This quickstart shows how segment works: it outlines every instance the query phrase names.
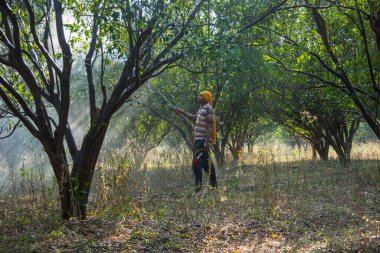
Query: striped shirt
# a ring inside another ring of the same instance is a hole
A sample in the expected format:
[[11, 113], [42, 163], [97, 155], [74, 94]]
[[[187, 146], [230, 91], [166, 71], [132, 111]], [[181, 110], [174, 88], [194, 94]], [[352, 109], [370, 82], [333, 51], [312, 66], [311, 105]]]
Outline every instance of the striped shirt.
[[203, 106], [199, 108], [198, 112], [196, 114], [196, 120], [194, 128], [194, 140], [205, 139], [205, 140], [210, 137], [208, 136], [212, 137], [207, 133], [212, 131], [212, 124], [211, 124], [214, 120], [214, 111], [210, 104], [209, 105], [208, 103]]

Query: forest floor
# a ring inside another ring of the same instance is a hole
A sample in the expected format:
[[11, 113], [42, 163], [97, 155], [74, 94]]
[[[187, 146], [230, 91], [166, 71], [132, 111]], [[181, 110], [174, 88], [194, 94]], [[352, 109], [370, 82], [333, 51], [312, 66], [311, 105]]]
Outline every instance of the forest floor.
[[48, 191], [44, 197], [32, 193], [27, 196], [0, 196], [0, 252], [236, 252], [380, 252], [380, 161], [354, 161], [351, 171], [343, 170], [336, 161], [324, 162], [302, 162], [247, 165], [226, 167], [217, 171], [219, 185], [217, 190], [211, 190], [206, 187], [200, 194], [194, 194], [192, 175], [188, 168], [176, 169], [152, 169], [106, 182], [97, 180], [96, 191], [92, 196], [89, 206], [89, 218], [84, 221], [73, 219], [68, 221], [59, 219], [59, 210], [54, 200], [48, 198]]

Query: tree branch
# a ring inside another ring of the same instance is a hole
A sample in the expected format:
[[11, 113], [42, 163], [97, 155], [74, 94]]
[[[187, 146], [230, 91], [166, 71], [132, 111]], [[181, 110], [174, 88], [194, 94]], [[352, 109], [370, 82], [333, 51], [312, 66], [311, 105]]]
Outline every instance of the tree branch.
[[25, 117], [22, 114], [15, 106], [9, 98], [6, 93], [1, 87], [0, 90], [0, 96], [3, 100], [7, 106], [16, 117], [21, 120], [24, 125], [25, 125], [32, 135], [36, 137], [37, 139], [41, 140], [41, 137], [39, 132], [29, 120]]
[[200, 1], [196, 6], [192, 12], [189, 17], [181, 28], [179, 32], [173, 39], [166, 48], [159, 53], [155, 58], [153, 62], [153, 65], [157, 65], [162, 57], [163, 57], [177, 44], [180, 39], [184, 36], [186, 28], [189, 26], [195, 17], [201, 6], [206, 0], [200, 0]]
[[[11, 131], [8, 135], [2, 136], [1, 135], [0, 140], [3, 139], [5, 139], [9, 137], [14, 133], [16, 129], [19, 125], [21, 121], [19, 119], [18, 121], [13, 127]], [[1, 129], [0, 133], [4, 132], [3, 131], [3, 129]]]
[[67, 43], [65, 37], [63, 25], [63, 17], [62, 19], [63, 11], [62, 4], [59, 0], [55, 0], [54, 5], [56, 17], [56, 24], [58, 39], [63, 55], [63, 67], [62, 76], [60, 80], [61, 88], [61, 103], [59, 115], [59, 122], [55, 132], [55, 147], [57, 152], [60, 153], [60, 150], [64, 150], [63, 144], [63, 140], [66, 129], [68, 115], [70, 103], [70, 81], [72, 62], [72, 56], [70, 47]]
[[375, 91], [379, 96], [380, 94], [380, 88], [377, 84], [375, 78], [372, 62], [371, 57], [369, 51], [367, 37], [363, 22], [363, 20], [360, 12], [358, 10], [357, 13], [359, 18], [360, 24], [361, 29], [360, 30], [361, 37], [362, 36], [365, 48], [365, 52], [369, 69], [369, 71], [372, 83], [372, 86]]
[[20, 56], [21, 56], [21, 52], [20, 35], [20, 30], [16, 15], [15, 15], [11, 9], [5, 1], [0, 1], [0, 6], [5, 12], [9, 17], [11, 21], [12, 25], [13, 35], [13, 40], [15, 52]]
[[35, 17], [34, 12], [28, 0], [23, 0], [27, 8], [29, 14], [30, 30], [32, 34], [34, 41], [44, 56], [47, 61], [48, 65], [48, 66], [52, 66], [60, 78], [64, 77], [61, 75], [63, 75], [60, 69], [53, 59], [50, 55], [47, 49], [43, 46], [38, 37], [35, 26]]
[[[37, 120], [37, 118], [29, 107], [27, 103], [21, 95], [13, 88], [11, 84], [6, 81], [1, 75], [0, 78], [0, 84], [4, 86], [8, 92], [12, 95], [21, 106], [23, 109], [26, 115], [37, 125], [38, 118]], [[7, 104], [7, 105], [9, 108], [11, 107]], [[3, 90], [4, 94], [6, 93]]]
[[95, 50], [97, 39], [98, 38], [97, 34], [99, 25], [98, 22], [98, 12], [97, 8], [99, 6], [94, 7], [95, 11], [95, 15], [94, 15], [92, 28], [91, 35], [91, 40], [89, 49], [87, 54], [85, 58], [85, 66], [87, 75], [88, 87], [89, 104], [90, 108], [90, 126], [92, 127], [94, 123], [96, 116], [96, 112], [95, 87], [94, 83], [93, 78], [92, 66], [91, 61], [93, 57]]

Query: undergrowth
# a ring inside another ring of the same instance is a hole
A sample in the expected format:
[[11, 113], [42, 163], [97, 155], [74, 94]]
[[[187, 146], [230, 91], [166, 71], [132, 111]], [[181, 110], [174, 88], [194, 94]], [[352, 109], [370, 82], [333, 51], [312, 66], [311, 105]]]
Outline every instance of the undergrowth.
[[[163, 162], [161, 166], [133, 170], [127, 156], [113, 157], [101, 162], [94, 179], [89, 208], [90, 218], [85, 221], [73, 220], [60, 221], [54, 186], [40, 191], [27, 190], [21, 195], [3, 195], [0, 199], [0, 252], [380, 252], [380, 162], [376, 160], [354, 160], [350, 171], [343, 170], [337, 161], [318, 162], [305, 160], [280, 162], [273, 159], [273, 153], [261, 154], [253, 164], [231, 165], [217, 168], [218, 187], [215, 191], [207, 187], [207, 179], [203, 183], [203, 192], [195, 194], [191, 169], [184, 161], [168, 168]], [[25, 181], [25, 187], [33, 185]]]

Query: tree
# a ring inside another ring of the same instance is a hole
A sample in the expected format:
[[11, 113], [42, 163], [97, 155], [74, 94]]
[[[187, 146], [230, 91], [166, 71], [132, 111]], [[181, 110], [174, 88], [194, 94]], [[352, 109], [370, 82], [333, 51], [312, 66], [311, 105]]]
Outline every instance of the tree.
[[328, 160], [329, 146], [334, 149], [343, 167], [349, 168], [351, 161], [350, 157], [353, 139], [358, 129], [361, 119], [360, 115], [356, 114], [354, 103], [346, 97], [341, 97], [339, 92], [329, 86], [317, 85], [313, 79], [309, 80], [302, 80], [289, 74], [287, 78], [279, 79], [277, 86], [272, 87], [269, 92], [272, 100], [277, 102], [271, 104], [267, 110], [272, 119], [280, 124], [293, 133], [301, 136], [309, 141], [314, 147], [318, 153], [322, 161]]
[[[349, 96], [364, 119], [380, 139], [380, 127], [378, 110], [380, 106], [380, 86], [377, 69], [375, 49], [375, 38], [368, 35], [371, 28], [369, 20], [376, 21], [373, 11], [375, 7], [371, 8], [372, 16], [366, 12], [366, 1], [348, 1], [344, 4], [333, 1], [322, 1], [314, 5], [309, 2], [288, 12], [287, 15], [274, 15], [272, 20], [261, 29], [266, 30], [269, 38], [275, 42], [271, 48], [269, 58], [275, 59], [278, 64], [282, 65], [285, 70], [312, 78], [337, 89], [344, 95]], [[320, 66], [326, 74], [320, 77]]]
[[224, 157], [225, 147], [227, 146], [235, 161], [239, 160], [244, 146], [250, 139], [251, 143], [266, 130], [263, 126], [263, 106], [257, 99], [260, 95], [261, 89], [265, 84], [266, 66], [262, 59], [262, 53], [259, 49], [237, 45], [233, 48], [234, 56], [229, 55], [223, 60], [225, 65], [225, 70], [219, 79], [222, 86], [218, 100], [220, 119], [223, 123], [220, 127], [220, 155], [219, 162], [224, 164]]
[[134, 168], [139, 169], [143, 163], [148, 152], [159, 145], [162, 141], [172, 130], [172, 129], [168, 123], [150, 112], [147, 108], [143, 107], [139, 107], [135, 112], [127, 121], [128, 121], [123, 130], [125, 136], [127, 140], [127, 145], [132, 148], [132, 153], [134, 160]]
[[[190, 26], [205, 0], [194, 3], [190, 1], [181, 1], [174, 4], [166, 1], [106, 1], [98, 0], [91, 2], [79, 0], [67, 1], [35, 1], [25, 0], [7, 1], [0, 1], [0, 12], [2, 21], [0, 29], [1, 54], [0, 61], [0, 97], [9, 110], [19, 119], [26, 128], [42, 145], [48, 157], [58, 184], [62, 215], [66, 219], [76, 215], [85, 220], [90, 186], [101, 147], [112, 117], [136, 91], [151, 78], [157, 76], [179, 59], [186, 55], [186, 45], [181, 42], [189, 37]], [[73, 62], [80, 60], [80, 55], [84, 55], [84, 66], [86, 70], [89, 119], [89, 127], [80, 146], [76, 143], [68, 119], [72, 93], [71, 84]], [[116, 83], [103, 83], [107, 63], [118, 60], [124, 62]], [[56, 27], [56, 37], [50, 27]], [[64, 140], [68, 148], [68, 154], [65, 149]], [[72, 33], [67, 40], [67, 32]], [[72, 20], [65, 24], [65, 19]]]
[[[266, 112], [273, 121], [282, 126], [293, 136], [300, 136], [309, 141], [318, 154], [322, 162], [328, 160], [329, 150], [330, 145], [329, 143], [321, 132], [316, 130], [315, 126], [317, 125], [315, 116], [310, 114], [309, 110], [310, 110], [311, 101], [308, 100], [311, 96], [306, 95], [305, 89], [295, 85], [284, 85], [280, 83], [285, 80], [283, 79], [277, 81], [277, 85], [273, 85], [269, 87], [267, 95], [264, 99], [269, 101], [265, 104], [267, 105]], [[288, 83], [289, 79], [284, 82]], [[301, 89], [302, 93], [299, 93]]]

